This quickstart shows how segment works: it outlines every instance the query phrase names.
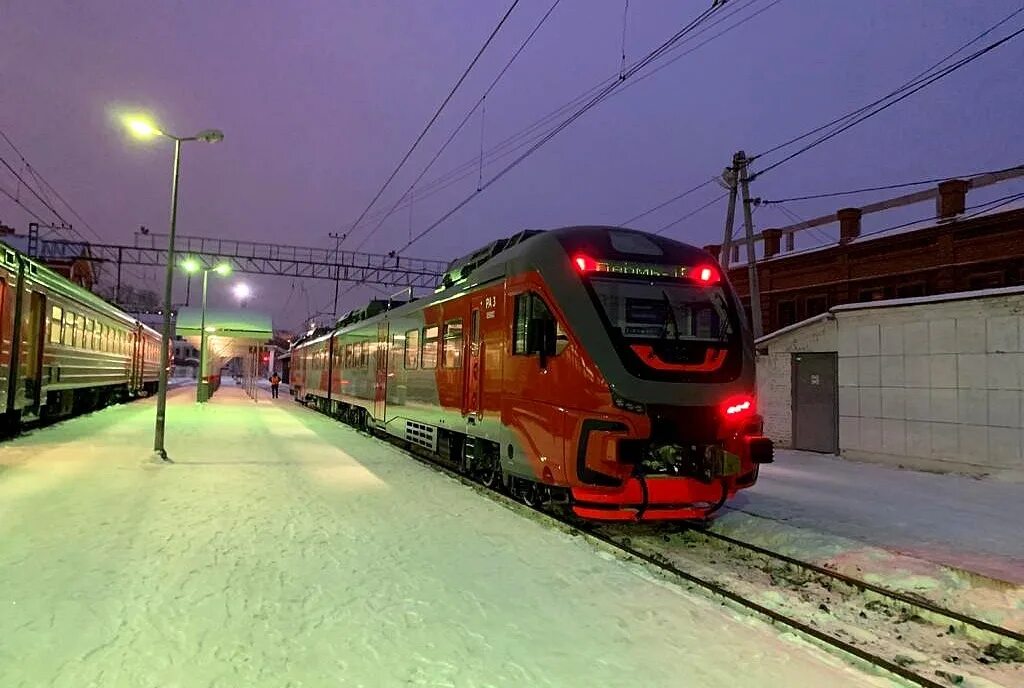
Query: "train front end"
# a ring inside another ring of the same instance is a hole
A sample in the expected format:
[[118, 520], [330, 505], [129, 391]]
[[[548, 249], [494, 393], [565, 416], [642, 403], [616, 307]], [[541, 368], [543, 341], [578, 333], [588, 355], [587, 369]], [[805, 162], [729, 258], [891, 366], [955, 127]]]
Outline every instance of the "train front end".
[[739, 490], [755, 484], [760, 464], [772, 462], [772, 442], [764, 437], [756, 400], [753, 340], [737, 296], [711, 255], [694, 247], [657, 236], [616, 228], [577, 228], [556, 232], [562, 249], [549, 263], [553, 291], [574, 336], [578, 338], [596, 374], [580, 383], [585, 387], [602, 386], [602, 404], [592, 413], [580, 415], [570, 435], [575, 451], [565, 453], [577, 462], [569, 480], [572, 508], [579, 517], [600, 520], [698, 520], [707, 518]]

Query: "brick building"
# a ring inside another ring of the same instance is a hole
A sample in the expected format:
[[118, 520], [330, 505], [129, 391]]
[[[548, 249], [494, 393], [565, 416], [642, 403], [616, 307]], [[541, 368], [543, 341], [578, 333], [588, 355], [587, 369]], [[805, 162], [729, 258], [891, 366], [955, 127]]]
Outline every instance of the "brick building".
[[[809, 222], [782, 229], [765, 229], [757, 237], [761, 250], [757, 261], [764, 334], [825, 312], [838, 305], [887, 299], [927, 296], [1024, 284], [1024, 208], [986, 213], [970, 212], [965, 203], [968, 190], [980, 184], [973, 180], [949, 180], [936, 189], [866, 207], [840, 209], [831, 220], [839, 224], [840, 243], [816, 249], [789, 253], [783, 252], [783, 240], [791, 250], [793, 233], [825, 222]], [[906, 204], [903, 200], [919, 201], [933, 196], [936, 202], [936, 220], [874, 236], [862, 235], [861, 220], [864, 213]], [[748, 265], [737, 265], [739, 257], [734, 245], [729, 276], [739, 295], [749, 304]], [[721, 246], [714, 245], [705, 248], [718, 256]]]

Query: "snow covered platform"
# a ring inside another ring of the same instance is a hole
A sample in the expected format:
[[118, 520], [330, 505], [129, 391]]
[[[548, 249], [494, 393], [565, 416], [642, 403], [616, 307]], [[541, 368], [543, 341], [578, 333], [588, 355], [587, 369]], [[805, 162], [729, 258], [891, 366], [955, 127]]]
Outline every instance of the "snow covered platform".
[[[762, 467], [758, 483], [729, 504], [732, 509], [801, 528], [865, 543], [908, 556], [1024, 585], [1024, 539], [1021, 535], [1021, 525], [1024, 521], [1024, 484], [946, 474], [933, 474], [849, 461], [832, 456], [789, 450], [776, 450], [776, 463]], [[720, 521], [738, 520], [727, 513]]]
[[564, 533], [547, 528], [405, 457], [401, 452], [285, 400], [253, 402], [227, 385], [205, 406], [194, 405], [190, 389], [173, 391], [168, 416], [168, 450], [175, 464], [149, 462], [154, 413], [151, 401], [112, 408], [0, 444], [0, 686], [387, 686], [413, 684], [439, 686], [854, 686], [890, 684], [696, 593], [689, 593]]

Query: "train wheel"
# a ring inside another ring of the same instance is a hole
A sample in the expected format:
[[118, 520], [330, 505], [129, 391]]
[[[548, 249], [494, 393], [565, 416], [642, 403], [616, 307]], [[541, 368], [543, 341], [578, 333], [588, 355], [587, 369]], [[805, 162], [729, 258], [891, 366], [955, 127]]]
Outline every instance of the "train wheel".
[[537, 482], [519, 479], [514, 484], [515, 496], [526, 505], [532, 508], [539, 508], [550, 499], [550, 491], [548, 487]]
[[486, 487], [493, 489], [500, 490], [504, 484], [500, 463], [496, 457], [488, 457], [489, 459], [483, 468], [479, 471], [478, 476], [481, 483]]

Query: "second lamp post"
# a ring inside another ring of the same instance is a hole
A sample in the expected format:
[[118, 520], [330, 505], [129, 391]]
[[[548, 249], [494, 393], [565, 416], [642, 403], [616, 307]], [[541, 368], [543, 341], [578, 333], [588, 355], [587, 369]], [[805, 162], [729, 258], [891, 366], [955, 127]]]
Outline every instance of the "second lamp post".
[[207, 401], [210, 397], [209, 384], [209, 376], [207, 372], [207, 349], [206, 342], [208, 329], [206, 323], [208, 274], [212, 271], [223, 277], [230, 275], [232, 267], [226, 263], [221, 263], [213, 267], [206, 267], [196, 258], [186, 258], [182, 263], [182, 267], [186, 272], [194, 274], [202, 271], [202, 305], [200, 331], [200, 354], [199, 373], [197, 383], [197, 402], [202, 403]]

